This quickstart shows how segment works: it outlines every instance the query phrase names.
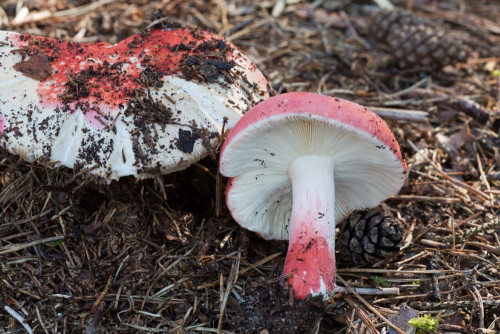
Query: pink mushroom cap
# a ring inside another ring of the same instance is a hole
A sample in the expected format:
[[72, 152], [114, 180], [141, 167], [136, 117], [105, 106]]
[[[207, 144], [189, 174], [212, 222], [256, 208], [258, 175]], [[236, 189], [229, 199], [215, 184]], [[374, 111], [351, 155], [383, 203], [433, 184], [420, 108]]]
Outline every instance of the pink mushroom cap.
[[312, 93], [287, 93], [263, 101], [246, 113], [230, 132], [221, 150], [220, 171], [225, 176], [230, 177], [226, 192], [227, 205], [234, 219], [242, 226], [268, 239], [289, 240], [289, 247], [283, 274], [290, 274], [289, 282], [293, 287], [296, 298], [303, 298], [310, 294], [320, 293], [324, 295], [335, 288], [335, 224], [353, 211], [374, 206], [399, 191], [405, 181], [407, 168], [398, 143], [388, 126], [379, 116], [359, 105], [345, 100]]

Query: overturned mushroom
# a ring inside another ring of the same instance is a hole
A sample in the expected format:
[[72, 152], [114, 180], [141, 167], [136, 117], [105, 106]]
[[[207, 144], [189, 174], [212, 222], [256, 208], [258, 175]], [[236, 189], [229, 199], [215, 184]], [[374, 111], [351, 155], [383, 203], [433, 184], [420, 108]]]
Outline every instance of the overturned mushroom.
[[114, 45], [104, 43], [84, 44], [10, 32], [0, 32], [0, 146], [30, 162], [36, 161], [54, 166], [67, 166], [77, 171], [85, 170], [107, 181], [129, 175], [141, 178], [182, 169], [207, 155], [218, 142], [218, 135], [226, 118], [229, 128], [253, 105], [269, 96], [268, 84], [255, 65], [230, 43], [211, 33], [195, 29], [153, 29], [128, 38]]
[[222, 174], [229, 177], [226, 198], [228, 207], [233, 217], [240, 225], [259, 234], [266, 239], [290, 240], [283, 274], [291, 274], [289, 281], [297, 298], [304, 298], [309, 294], [326, 294], [335, 287], [335, 224], [353, 211], [375, 206], [381, 201], [399, 191], [405, 179], [406, 167], [398, 143], [385, 122], [372, 112], [352, 102], [312, 93], [288, 93], [265, 100], [245, 114], [229, 134], [221, 151], [220, 168]]

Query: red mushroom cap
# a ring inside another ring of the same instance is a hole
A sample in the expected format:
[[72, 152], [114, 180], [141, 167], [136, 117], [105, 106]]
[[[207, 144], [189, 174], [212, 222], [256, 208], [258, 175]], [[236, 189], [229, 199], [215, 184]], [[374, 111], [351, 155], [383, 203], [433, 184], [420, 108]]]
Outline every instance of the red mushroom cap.
[[0, 145], [29, 161], [50, 162], [52, 166], [65, 165], [78, 171], [85, 170], [108, 181], [127, 175], [142, 177], [179, 170], [207, 155], [217, 143], [224, 119], [229, 119], [226, 128], [230, 128], [251, 106], [269, 96], [269, 88], [265, 79], [252, 62], [237, 50], [235, 46], [214, 34], [196, 29], [148, 30], [112, 45], [106, 43], [86, 44], [10, 32], [0, 32]]

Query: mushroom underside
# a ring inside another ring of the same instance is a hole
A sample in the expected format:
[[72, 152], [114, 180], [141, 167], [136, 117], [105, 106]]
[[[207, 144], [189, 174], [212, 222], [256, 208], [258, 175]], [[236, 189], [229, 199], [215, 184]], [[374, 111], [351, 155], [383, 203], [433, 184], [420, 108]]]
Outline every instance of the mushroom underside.
[[399, 190], [405, 178], [405, 170], [400, 161], [381, 141], [369, 134], [356, 128], [315, 115], [301, 116], [289, 116], [280, 115], [270, 117], [270, 120], [256, 122], [235, 137], [224, 153], [224, 165], [220, 167], [223, 174], [230, 177], [227, 204], [234, 218], [241, 226], [258, 233], [264, 238], [269, 239], [288, 240], [292, 208], [292, 183], [288, 175], [288, 169], [292, 162], [304, 155], [315, 155], [331, 157], [334, 161], [335, 195], [335, 222], [339, 221], [353, 211], [375, 206]]

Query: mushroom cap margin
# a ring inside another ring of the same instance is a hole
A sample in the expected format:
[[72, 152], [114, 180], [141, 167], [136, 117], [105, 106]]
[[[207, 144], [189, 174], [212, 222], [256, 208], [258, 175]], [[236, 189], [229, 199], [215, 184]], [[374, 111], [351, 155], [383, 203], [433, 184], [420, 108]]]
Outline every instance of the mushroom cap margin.
[[[241, 169], [231, 167], [228, 163], [232, 156], [230, 152], [238, 148], [247, 138], [248, 132], [255, 131], [258, 125], [282, 120], [287, 117], [295, 118], [307, 115], [312, 119], [328, 122], [331, 122], [332, 126], [351, 133], [355, 133], [381, 150], [386, 159], [390, 159], [395, 167], [392, 188], [386, 191], [385, 197], [371, 200], [341, 211], [339, 216], [344, 217], [353, 209], [361, 209], [375, 205], [400, 189], [406, 178], [407, 167], [398, 144], [387, 124], [378, 116], [364, 107], [349, 101], [312, 93], [289, 93], [273, 97], [259, 104], [250, 110], [234, 127], [229, 134], [221, 150], [220, 167], [222, 175], [230, 177], [226, 191], [226, 201], [233, 217], [242, 226], [259, 234], [266, 239], [288, 239], [288, 231], [276, 232], [259, 225], [255, 226], [252, 221], [259, 219], [240, 214], [238, 209], [231, 202], [236, 197], [235, 193], [239, 191], [238, 184], [244, 183], [252, 186], [249, 182], [241, 180]], [[280, 188], [287, 188], [288, 195], [283, 195], [279, 200], [291, 208], [291, 192], [291, 188], [284, 185], [289, 179], [285, 172], [283, 176], [278, 176], [281, 180], [274, 183]], [[255, 189], [252, 196], [264, 197], [264, 192], [270, 188], [274, 190], [272, 185], [267, 187], [258, 181], [256, 176]], [[278, 216], [285, 218], [288, 214], [280, 207]], [[255, 197], [246, 204], [251, 207], [254, 200], [259, 198]], [[282, 228], [287, 229], [287, 222], [282, 222]], [[261, 215], [255, 209], [255, 215]], [[273, 209], [265, 207], [265, 211]], [[252, 177], [259, 174], [253, 173]]]

